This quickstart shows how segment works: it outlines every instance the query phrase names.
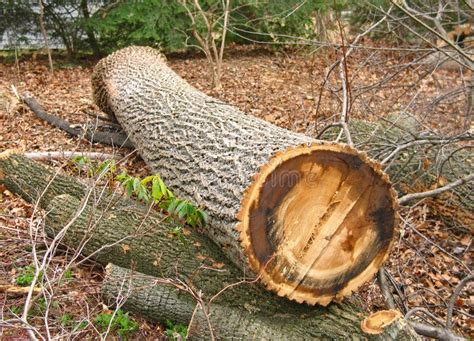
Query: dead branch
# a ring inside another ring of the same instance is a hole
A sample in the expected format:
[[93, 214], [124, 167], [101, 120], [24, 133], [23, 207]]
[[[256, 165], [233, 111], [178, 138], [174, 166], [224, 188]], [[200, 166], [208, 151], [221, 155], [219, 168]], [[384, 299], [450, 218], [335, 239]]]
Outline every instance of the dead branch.
[[58, 160], [71, 159], [75, 157], [86, 157], [92, 160], [99, 160], [101, 161], [106, 160], [110, 160], [114, 159], [117, 160], [121, 158], [117, 155], [97, 152], [85, 152], [63, 151], [52, 151], [50, 152], [35, 152], [23, 153], [26, 157], [36, 161], [53, 160]]
[[[0, 285], [0, 293], [5, 293], [9, 295], [25, 295], [29, 293], [30, 287], [23, 287], [12, 285]], [[33, 290], [35, 294], [39, 293], [41, 292], [41, 288], [37, 287], [34, 287]]]
[[[472, 64], [473, 62], [472, 58], [464, 51], [458, 46], [452, 42], [440, 33], [439, 33], [435, 30], [419, 19], [402, 6], [399, 5], [396, 1], [392, 0], [389, 1], [407, 15], [415, 21], [421, 25], [430, 32], [437, 36], [437, 37], [441, 39], [458, 53], [464, 57]], [[473, 70], [471, 65], [466, 65], [467, 69]], [[404, 3], [405, 5], [405, 0]]]
[[76, 137], [81, 137], [85, 136], [89, 141], [104, 144], [120, 147], [133, 149], [134, 147], [126, 134], [122, 132], [115, 133], [111, 133], [92, 131], [71, 125], [69, 122], [61, 118], [47, 113], [35, 99], [29, 93], [24, 93], [21, 97], [22, 101], [34, 112], [37, 117], [66, 132], [70, 135]]
[[423, 198], [436, 196], [450, 190], [465, 184], [473, 180], [474, 178], [474, 173], [472, 173], [462, 178], [436, 189], [423, 192], [407, 194], [398, 199], [398, 203], [401, 205], [404, 205], [412, 200], [424, 199]]
[[451, 341], [465, 341], [466, 339], [462, 337], [458, 336], [447, 330], [442, 328], [435, 327], [431, 325], [426, 324], [417, 322], [412, 322], [411, 320], [410, 324], [418, 334], [424, 336], [440, 340]]
[[448, 330], [452, 328], [452, 319], [454, 307], [457, 299], [462, 290], [467, 283], [474, 280], [474, 274], [471, 273], [470, 275], [466, 277], [462, 280], [460, 282], [455, 289], [453, 294], [450, 299], [448, 306], [447, 314], [446, 327]]
[[[471, 65], [466, 64], [462, 60], [458, 59], [454, 56], [444, 49], [437, 46], [430, 41], [425, 37], [420, 34], [410, 26], [400, 21], [401, 26], [402, 25], [411, 32], [426, 43], [430, 45], [430, 46], [446, 56], [448, 58], [453, 60], [457, 63], [470, 70], [473, 70], [472, 63], [472, 58], [468, 57], [468, 62], [469, 60]], [[393, 20], [397, 21], [399, 19], [380, 8], [379, 9], [382, 13], [388, 16]], [[394, 3], [394, 1], [390, 1], [394, 4], [403, 11], [403, 7]], [[408, 12], [412, 18], [416, 18], [412, 14]], [[466, 54], [463, 52], [462, 50], [462, 54]]]

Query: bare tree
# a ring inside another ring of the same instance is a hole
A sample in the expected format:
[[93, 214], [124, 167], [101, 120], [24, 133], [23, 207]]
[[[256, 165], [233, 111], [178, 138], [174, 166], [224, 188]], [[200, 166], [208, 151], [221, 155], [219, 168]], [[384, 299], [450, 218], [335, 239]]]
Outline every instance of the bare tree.
[[50, 46], [49, 45], [49, 41], [47, 32], [45, 28], [44, 19], [44, 7], [43, 0], [39, 0], [38, 5], [39, 3], [39, 20], [40, 28], [44, 41], [45, 48], [48, 56], [49, 65], [50, 69], [50, 73], [53, 74], [54, 72], [54, 68], [53, 63]]
[[[221, 82], [223, 58], [231, 8], [231, 0], [221, 0], [221, 7], [211, 6], [208, 10], [204, 10], [197, 0], [187, 1], [189, 0], [179, 0], [185, 9], [187, 14], [191, 21], [192, 25], [192, 34], [198, 43], [198, 48], [203, 51], [208, 62], [214, 88], [219, 89], [223, 88]], [[205, 31], [201, 33], [198, 27], [198, 23], [201, 19], [204, 24]]]

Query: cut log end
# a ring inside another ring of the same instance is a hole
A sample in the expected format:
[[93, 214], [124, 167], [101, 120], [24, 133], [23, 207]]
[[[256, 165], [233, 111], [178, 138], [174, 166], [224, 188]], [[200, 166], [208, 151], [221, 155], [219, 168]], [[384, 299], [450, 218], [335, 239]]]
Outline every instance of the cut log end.
[[241, 243], [252, 269], [266, 286], [277, 294], [302, 303], [327, 305], [333, 300], [339, 300], [350, 294], [377, 272], [390, 251], [397, 226], [397, 211], [396, 196], [388, 179], [379, 166], [362, 154], [347, 146], [327, 144], [318, 144], [294, 148], [278, 154], [259, 172], [244, 197], [239, 215]]
[[384, 332], [384, 328], [390, 325], [395, 321], [403, 317], [399, 311], [395, 310], [384, 310], [375, 313], [369, 316], [361, 322], [361, 328], [364, 332], [368, 334], [375, 335], [381, 334]]

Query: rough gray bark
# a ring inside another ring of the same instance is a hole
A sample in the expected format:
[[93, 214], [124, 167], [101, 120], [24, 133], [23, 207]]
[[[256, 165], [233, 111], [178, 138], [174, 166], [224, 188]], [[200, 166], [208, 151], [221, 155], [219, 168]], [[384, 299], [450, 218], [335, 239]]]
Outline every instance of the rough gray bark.
[[276, 312], [272, 311], [245, 309], [234, 309], [215, 303], [205, 307], [208, 314], [209, 320], [191, 295], [170, 285], [156, 284], [156, 278], [110, 264], [102, 288], [102, 293], [113, 305], [118, 297], [128, 297], [123, 306], [127, 310], [137, 312], [151, 320], [165, 323], [164, 317], [172, 311], [174, 318], [173, 322], [188, 325], [190, 321], [190, 317], [194, 314], [188, 333], [189, 339], [209, 340], [211, 336], [210, 327], [214, 337], [219, 340], [303, 340], [328, 339], [361, 340], [365, 339], [376, 340], [420, 340], [420, 338], [404, 320], [397, 320], [386, 327], [383, 333], [376, 335], [370, 335], [363, 332], [360, 327], [361, 316], [356, 306], [331, 304], [323, 314], [316, 309], [304, 308], [298, 312], [283, 310]]
[[[243, 273], [222, 254], [221, 250], [204, 236], [194, 231], [184, 235], [184, 240], [170, 234], [171, 223], [165, 221], [160, 213], [154, 213], [128, 199], [106, 196], [101, 197], [104, 202], [97, 202], [92, 195], [91, 202], [66, 232], [63, 242], [73, 248], [80, 249], [83, 255], [94, 254], [94, 258], [103, 264], [111, 261], [123, 267], [127, 267], [153, 276], [140, 275], [136, 282], [132, 282], [135, 288], [163, 278], [182, 281], [197, 291], [201, 291], [205, 302], [230, 284], [234, 284], [245, 278]], [[350, 299], [341, 304], [332, 304], [326, 308], [297, 304], [272, 294], [254, 283], [242, 283], [224, 291], [211, 304], [211, 321], [219, 338], [233, 337], [246, 340], [251, 335], [303, 338], [319, 336], [344, 338], [351, 335], [363, 338], [359, 323], [363, 318], [363, 312], [357, 300]], [[39, 193], [43, 192], [41, 206], [47, 208], [47, 231], [52, 237], [68, 223], [80, 206], [87, 187], [71, 177], [64, 176], [47, 167], [21, 156], [7, 153], [0, 156], [0, 182], [29, 201], [35, 201]], [[125, 308], [162, 323], [168, 319], [182, 323], [189, 323], [195, 304], [193, 297], [170, 286], [152, 286], [143, 291], [134, 291], [125, 304]], [[127, 277], [130, 271], [114, 265], [104, 285], [104, 295], [113, 302], [120, 290], [117, 283]], [[196, 338], [206, 338], [207, 330], [202, 312], [197, 312], [195, 332]]]
[[244, 192], [252, 183], [252, 178], [276, 151], [285, 151], [288, 147], [314, 143], [313, 139], [303, 135], [294, 133], [240, 112], [235, 108], [200, 92], [183, 80], [163, 63], [157, 63], [161, 58], [159, 52], [150, 48], [131, 48], [121, 50], [102, 60], [95, 68], [93, 78], [93, 89], [96, 102], [103, 111], [115, 117], [124, 129], [147, 164], [164, 179], [179, 196], [204, 205], [210, 217], [210, 236], [230, 257], [237, 264], [242, 264], [243, 257], [240, 248], [237, 217]]
[[[236, 108], [208, 96], [192, 87], [166, 66], [157, 50], [140, 47], [131, 47], [119, 51], [100, 61], [93, 72], [94, 97], [100, 108], [117, 119], [149, 167], [160, 175], [178, 195], [203, 206], [210, 217], [207, 234], [237, 266], [248, 273], [258, 274], [268, 289], [301, 302], [327, 304], [332, 298], [341, 299], [373, 275], [386, 257], [392, 244], [396, 223], [396, 201], [387, 178], [374, 163], [347, 146], [337, 145], [321, 147], [322, 143], [306, 136], [283, 129], [241, 112]], [[327, 248], [342, 260], [337, 265], [323, 256]], [[292, 174], [298, 177], [296, 184], [277, 184]], [[332, 178], [327, 181], [315, 181], [307, 174]], [[330, 149], [331, 156], [326, 156], [322, 148]], [[296, 232], [296, 226], [308, 224]], [[372, 241], [363, 238], [375, 235]], [[361, 231], [366, 227], [371, 231]]]
[[[438, 144], [417, 145], [415, 144], [398, 155], [386, 171], [395, 187], [400, 194], [418, 190], [412, 186], [417, 185], [427, 189], [441, 177], [449, 183], [468, 176], [472, 171], [474, 164], [472, 149], [464, 144], [453, 143]], [[385, 121], [371, 122], [353, 119], [348, 122], [356, 148], [367, 152], [370, 157], [381, 162], [397, 145], [401, 145], [418, 137], [424, 129], [412, 115], [406, 114], [388, 116]], [[437, 212], [446, 218], [448, 222], [463, 225], [469, 227], [474, 221], [471, 213], [474, 207], [474, 183], [470, 182], [451, 191], [452, 195], [448, 200], [444, 200], [443, 205], [448, 209]], [[338, 129], [330, 129], [323, 133], [321, 138], [325, 140], [334, 140], [338, 133]]]

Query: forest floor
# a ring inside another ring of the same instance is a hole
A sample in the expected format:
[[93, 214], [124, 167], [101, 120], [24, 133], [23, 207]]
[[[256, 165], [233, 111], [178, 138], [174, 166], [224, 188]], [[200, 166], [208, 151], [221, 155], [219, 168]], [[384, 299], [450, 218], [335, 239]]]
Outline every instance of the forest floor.
[[[331, 50], [308, 53], [281, 52], [252, 47], [229, 48], [224, 64], [223, 90], [213, 90], [208, 77], [206, 60], [195, 56], [172, 55], [168, 57], [170, 66], [191, 84], [208, 94], [219, 98], [238, 107], [243, 111], [283, 127], [315, 136], [322, 125], [334, 120], [340, 111], [340, 90], [337, 85], [338, 72], [333, 73], [327, 80], [330, 90], [321, 91], [327, 68], [334, 62], [336, 52]], [[95, 61], [86, 59], [71, 65], [60, 58], [56, 59], [55, 75], [50, 75], [44, 56], [27, 56], [17, 63], [4, 61], [0, 66], [0, 151], [11, 149], [22, 151], [55, 151], [70, 150], [125, 154], [126, 152], [72, 137], [39, 119], [24, 105], [15, 98], [12, 87], [20, 94], [27, 91], [39, 101], [46, 111], [76, 124], [94, 123], [93, 113], [98, 112], [91, 95], [90, 78]], [[424, 307], [442, 319], [446, 320], [446, 305], [455, 287], [473, 268], [472, 226], [451, 227], [433, 212], [434, 199], [427, 199], [403, 210], [402, 215], [416, 226], [416, 231], [403, 230], [386, 267], [405, 297], [405, 308]], [[434, 109], [427, 106], [429, 99], [462, 83], [470, 76], [454, 71], [438, 70], [428, 75], [420, 68], [412, 64], [413, 55], [389, 51], [375, 54], [354, 52], [349, 63], [354, 89], [350, 117], [373, 121], [402, 110], [410, 103], [411, 110], [416, 110], [423, 124], [443, 133], [457, 131], [464, 123], [465, 109], [460, 101], [441, 103]], [[96, 338], [101, 331], [96, 321], [98, 315], [110, 312], [101, 300], [99, 290], [104, 270], [91, 261], [72, 270], [60, 287], [51, 314], [50, 329], [58, 335], [73, 335], [78, 338]], [[29, 232], [34, 207], [4, 188], [0, 188], [0, 284], [19, 284], [18, 279], [28, 273], [32, 260]], [[457, 332], [472, 336], [472, 320], [474, 301], [474, 287], [469, 285], [459, 297], [455, 304], [454, 328]], [[385, 305], [375, 280], [369, 283], [358, 293], [369, 311], [384, 309]], [[139, 330], [129, 337], [136, 339], [163, 337], [166, 327], [150, 323], [136, 316], [131, 316], [140, 325]], [[22, 311], [24, 297], [10, 297], [0, 293], [3, 319], [11, 318]], [[121, 166], [130, 174], [143, 176], [149, 172], [142, 160], [133, 154]], [[29, 322], [41, 329], [45, 322], [40, 300], [36, 300]], [[26, 332], [20, 328], [0, 328], [0, 338], [7, 340], [26, 338]], [[60, 272], [68, 252], [61, 252], [55, 258], [53, 266]], [[50, 165], [60, 168], [62, 161], [48, 161]]]

